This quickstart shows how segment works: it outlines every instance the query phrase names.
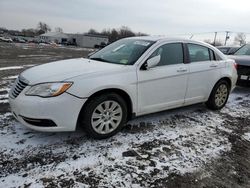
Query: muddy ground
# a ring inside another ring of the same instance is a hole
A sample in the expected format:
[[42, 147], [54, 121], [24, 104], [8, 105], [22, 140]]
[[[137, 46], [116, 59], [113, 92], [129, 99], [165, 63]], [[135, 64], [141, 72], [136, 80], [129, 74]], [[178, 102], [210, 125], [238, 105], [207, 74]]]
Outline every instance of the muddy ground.
[[250, 187], [250, 88], [237, 87], [231, 95], [225, 108], [220, 111], [210, 111], [202, 104], [195, 105], [179, 109], [172, 110], [137, 118], [129, 122], [120, 133], [111, 138], [100, 141], [89, 139], [83, 131], [68, 133], [42, 133], [33, 131], [16, 122], [11, 115], [7, 98], [9, 89], [17, 75], [22, 71], [35, 65], [57, 60], [86, 56], [92, 50], [79, 48], [68, 48], [20, 44], [12, 44], [0, 43], [0, 180], [0, 187], [171, 187], [182, 187], [207, 188], [218, 187], [225, 188]]

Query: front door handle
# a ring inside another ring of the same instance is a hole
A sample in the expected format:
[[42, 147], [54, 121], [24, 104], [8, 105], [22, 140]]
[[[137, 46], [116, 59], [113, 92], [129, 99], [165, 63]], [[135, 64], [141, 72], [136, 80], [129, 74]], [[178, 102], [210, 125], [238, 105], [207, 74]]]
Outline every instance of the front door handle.
[[181, 68], [176, 71], [178, 72], [187, 72], [187, 69], [185, 68]]

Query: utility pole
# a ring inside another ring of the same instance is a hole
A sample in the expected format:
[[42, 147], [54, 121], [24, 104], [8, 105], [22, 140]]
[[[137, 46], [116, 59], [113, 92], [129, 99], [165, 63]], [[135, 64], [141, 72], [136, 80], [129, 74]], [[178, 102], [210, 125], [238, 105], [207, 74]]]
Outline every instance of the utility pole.
[[224, 45], [226, 46], [227, 41], [230, 37], [229, 36], [229, 33], [231, 32], [227, 31], [226, 32], [225, 44]]
[[215, 32], [214, 41], [213, 43], [215, 47], [216, 44], [217, 32]]

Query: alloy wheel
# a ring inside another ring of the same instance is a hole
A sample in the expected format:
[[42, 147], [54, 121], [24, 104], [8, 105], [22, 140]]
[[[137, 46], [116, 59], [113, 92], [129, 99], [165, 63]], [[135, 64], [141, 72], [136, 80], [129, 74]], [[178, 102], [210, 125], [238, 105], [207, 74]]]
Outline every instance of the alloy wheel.
[[105, 101], [98, 105], [94, 110], [92, 114], [91, 120], [91, 124], [94, 130], [99, 134], [106, 134], [110, 133], [116, 129], [119, 125], [121, 123], [122, 117], [123, 115], [121, 106], [117, 102], [112, 100], [107, 100], [109, 101]]
[[221, 84], [218, 88], [215, 95], [215, 104], [219, 107], [223, 106], [227, 100], [228, 94], [228, 89], [226, 85], [225, 84]]

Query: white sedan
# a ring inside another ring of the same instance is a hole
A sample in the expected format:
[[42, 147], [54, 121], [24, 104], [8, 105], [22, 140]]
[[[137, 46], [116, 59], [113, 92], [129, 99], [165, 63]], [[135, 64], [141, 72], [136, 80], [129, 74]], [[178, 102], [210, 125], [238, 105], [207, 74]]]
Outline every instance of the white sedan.
[[232, 60], [228, 59], [217, 49], [205, 43], [189, 40], [154, 37], [134, 37], [120, 40], [85, 58], [66, 60], [45, 64], [31, 68], [21, 73], [15, 82], [9, 94], [9, 100], [12, 112], [15, 118], [23, 124], [35, 130], [52, 132], [59, 131], [75, 131], [78, 125], [84, 127], [89, 136], [99, 139], [107, 138], [115, 134], [125, 125], [127, 120], [133, 117], [203, 102], [211, 109], [216, 110], [221, 109], [226, 103], [230, 92], [234, 89], [237, 78], [236, 63]]

